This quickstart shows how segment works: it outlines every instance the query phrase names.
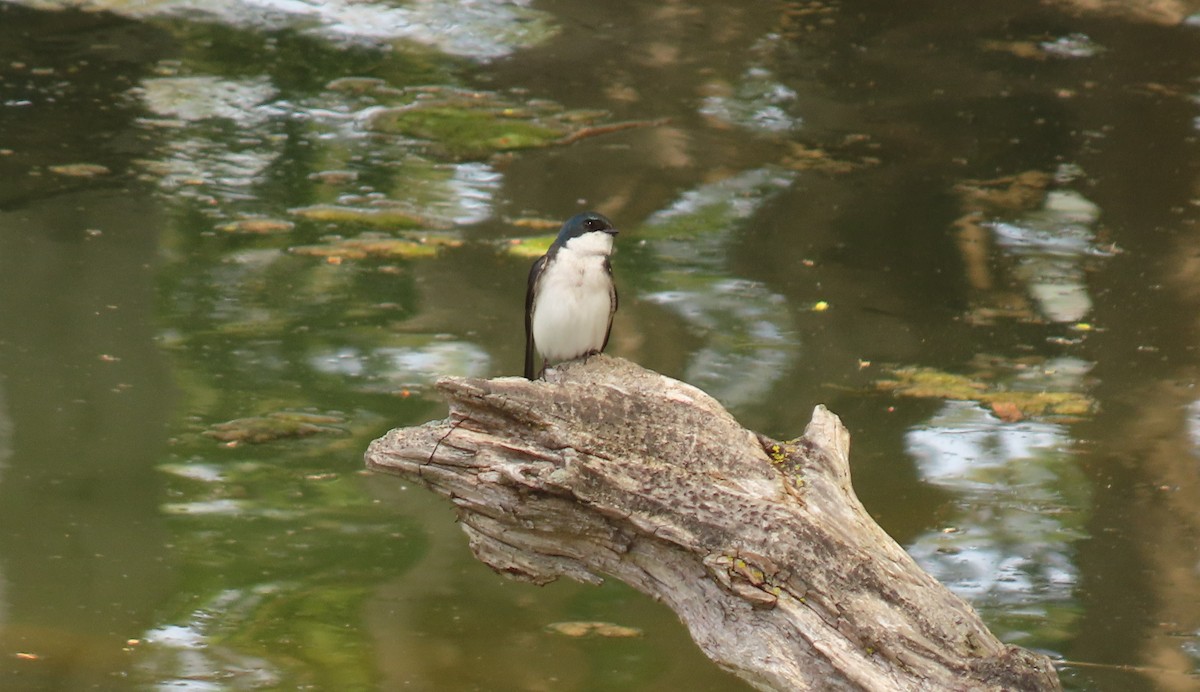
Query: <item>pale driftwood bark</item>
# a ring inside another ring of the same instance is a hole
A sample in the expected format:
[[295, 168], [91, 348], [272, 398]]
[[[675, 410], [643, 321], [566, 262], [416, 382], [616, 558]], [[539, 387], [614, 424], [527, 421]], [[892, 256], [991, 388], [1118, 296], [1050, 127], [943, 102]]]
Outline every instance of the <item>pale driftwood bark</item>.
[[372, 444], [366, 455], [368, 467], [420, 481], [453, 501], [475, 555], [498, 571], [542, 584], [564, 575], [591, 584], [608, 574], [667, 604], [678, 614], [707, 656], [761, 690], [1059, 690], [1059, 681], [1048, 658], [999, 642], [971, 608], [927, 574], [869, 517], [851, 489], [848, 461], [849, 435], [837, 417], [818, 405], [802, 438], [781, 444], [742, 428], [715, 400], [696, 388], [613, 358], [601, 356], [560, 366], [545, 383], [516, 378], [484, 379], [445, 378], [438, 386], [451, 402], [449, 420], [393, 431]]

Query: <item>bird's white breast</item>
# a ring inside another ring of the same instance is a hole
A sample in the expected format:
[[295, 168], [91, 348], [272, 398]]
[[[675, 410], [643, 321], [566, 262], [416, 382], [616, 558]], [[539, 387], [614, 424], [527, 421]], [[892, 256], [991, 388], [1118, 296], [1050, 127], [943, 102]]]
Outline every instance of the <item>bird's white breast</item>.
[[532, 330], [537, 349], [548, 362], [557, 362], [573, 359], [603, 347], [612, 310], [611, 277], [604, 264], [612, 247], [612, 237], [604, 233], [590, 233], [571, 240], [559, 250], [543, 271], [533, 310]]

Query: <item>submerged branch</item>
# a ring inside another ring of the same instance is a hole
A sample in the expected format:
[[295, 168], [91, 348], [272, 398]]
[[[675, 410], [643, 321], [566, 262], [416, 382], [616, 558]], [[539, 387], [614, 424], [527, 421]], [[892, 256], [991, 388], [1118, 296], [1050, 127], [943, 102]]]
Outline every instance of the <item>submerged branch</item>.
[[612, 133], [629, 129], [657, 127], [670, 123], [669, 117], [651, 120], [639, 121], [628, 121], [605, 125], [583, 127], [558, 140], [554, 143], [558, 145], [568, 145], [583, 139]]

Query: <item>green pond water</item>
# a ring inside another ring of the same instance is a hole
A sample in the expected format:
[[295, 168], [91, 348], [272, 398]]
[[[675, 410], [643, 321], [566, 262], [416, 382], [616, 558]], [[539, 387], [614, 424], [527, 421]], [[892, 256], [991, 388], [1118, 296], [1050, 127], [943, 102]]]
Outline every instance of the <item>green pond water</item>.
[[[530, 586], [498, 576], [472, 558], [449, 504], [420, 487], [363, 472], [362, 451], [385, 431], [446, 416], [432, 385], [440, 375], [519, 375], [523, 356], [523, 295], [528, 267], [562, 219], [587, 207], [607, 213], [622, 229], [613, 262], [622, 299], [608, 351], [707, 390], [749, 427], [781, 439], [799, 435], [818, 402], [840, 415], [852, 432], [854, 487], [870, 512], [926, 569], [972, 603], [1001, 639], [1050, 654], [1069, 690], [1182, 690], [1200, 687], [1200, 21], [1196, 3], [972, 2], [627, 2], [201, 3], [0, 1], [0, 690], [747, 690], [704, 657], [672, 612], [621, 584]], [[609, 622], [639, 635], [569, 637], [557, 622]]]

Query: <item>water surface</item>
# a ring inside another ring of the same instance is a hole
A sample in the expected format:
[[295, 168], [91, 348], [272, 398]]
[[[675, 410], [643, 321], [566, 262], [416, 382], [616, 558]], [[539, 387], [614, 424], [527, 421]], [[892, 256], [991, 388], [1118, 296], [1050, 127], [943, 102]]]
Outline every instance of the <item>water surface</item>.
[[[873, 515], [924, 567], [976, 606], [999, 637], [1058, 658], [1066, 687], [1081, 690], [1184, 690], [1200, 683], [1200, 355], [1200, 236], [1200, 18], [1163, 3], [1100, 14], [1062, 2], [929, 3], [463, 3], [74, 3], [0, 2], [0, 688], [13, 689], [745, 690], [702, 656], [673, 614], [620, 584], [528, 586], [498, 577], [473, 559], [447, 505], [420, 488], [362, 473], [361, 451], [385, 430], [446, 415], [430, 385], [441, 375], [511, 376], [521, 370], [525, 243], [583, 207], [604, 211], [623, 229], [614, 263], [622, 298], [609, 351], [709, 390], [749, 427], [782, 439], [800, 434], [814, 404], [825, 403], [852, 429], [854, 486]], [[587, 619], [639, 629], [639, 638], [567, 638], [549, 625]], [[913, 396], [878, 385], [906, 368], [940, 382]], [[1050, 393], [1083, 407], [1033, 411], [1023, 398]]]

